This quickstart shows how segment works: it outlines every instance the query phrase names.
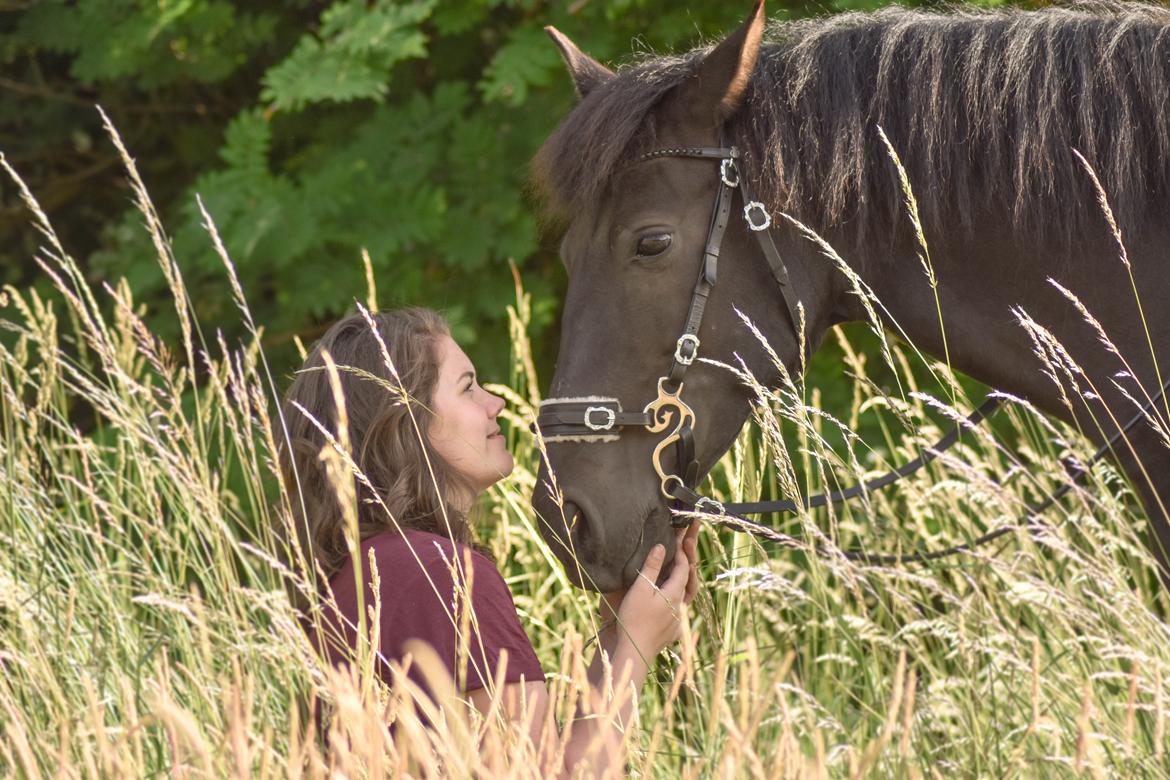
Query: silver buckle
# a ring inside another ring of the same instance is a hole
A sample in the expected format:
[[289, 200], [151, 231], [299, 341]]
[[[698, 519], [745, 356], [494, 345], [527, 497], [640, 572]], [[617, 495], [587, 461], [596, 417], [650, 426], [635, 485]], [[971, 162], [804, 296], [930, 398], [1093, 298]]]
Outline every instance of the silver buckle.
[[[616, 420], [615, 412], [611, 409], [605, 407], [591, 406], [586, 409], [584, 415], [584, 424], [593, 431], [611, 430]], [[602, 424], [596, 424], [591, 421], [590, 416], [592, 412], [600, 412], [607, 416], [606, 422]]]
[[[678, 339], [674, 356], [676, 361], [681, 365], [688, 366], [692, 364], [698, 350], [700, 343], [698, 337], [692, 334], [685, 334]], [[682, 355], [682, 349], [685, 343], [693, 343], [693, 352], [689, 355]]]
[[[740, 180], [739, 172], [732, 157], [722, 159], [720, 167], [720, 173], [722, 182], [729, 187], [738, 187]], [[734, 178], [731, 178], [731, 174], [734, 174]]]
[[695, 503], [694, 507], [695, 511], [702, 512], [704, 504], [712, 506], [712, 510], [706, 510], [710, 513], [722, 516], [726, 514], [725, 508], [722, 503], [709, 497], [703, 496]]
[[[757, 201], [750, 201], [744, 208], [743, 215], [750, 229], [757, 232], [765, 230], [769, 228], [771, 224], [771, 218], [767, 210], [763, 204]], [[754, 221], [752, 215], [754, 209], [762, 216], [762, 220], [759, 224]]]

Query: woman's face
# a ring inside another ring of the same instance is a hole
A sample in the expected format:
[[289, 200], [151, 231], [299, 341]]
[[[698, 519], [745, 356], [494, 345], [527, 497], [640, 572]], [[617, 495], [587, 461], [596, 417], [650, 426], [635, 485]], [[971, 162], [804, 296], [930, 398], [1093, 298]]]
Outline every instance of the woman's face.
[[449, 464], [469, 479], [476, 490], [481, 492], [511, 473], [515, 461], [506, 446], [496, 418], [505, 405], [505, 400], [479, 387], [473, 365], [463, 351], [450, 336], [444, 336], [438, 344], [439, 374], [432, 401], [435, 416], [429, 428], [429, 439], [432, 446]]

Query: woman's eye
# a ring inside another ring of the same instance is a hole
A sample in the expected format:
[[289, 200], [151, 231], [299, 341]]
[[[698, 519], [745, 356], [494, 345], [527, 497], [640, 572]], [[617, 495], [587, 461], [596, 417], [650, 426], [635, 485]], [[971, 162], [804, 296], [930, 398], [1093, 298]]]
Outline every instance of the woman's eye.
[[637, 257], [649, 257], [661, 254], [670, 246], [673, 237], [668, 233], [663, 233], [644, 236], [639, 241], [637, 247]]

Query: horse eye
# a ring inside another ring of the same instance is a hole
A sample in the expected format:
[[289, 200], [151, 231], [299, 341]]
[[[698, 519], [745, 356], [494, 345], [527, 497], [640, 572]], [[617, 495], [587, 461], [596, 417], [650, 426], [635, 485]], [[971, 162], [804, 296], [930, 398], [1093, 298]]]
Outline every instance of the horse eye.
[[673, 237], [668, 233], [663, 233], [644, 236], [639, 241], [637, 247], [637, 255], [640, 257], [649, 257], [661, 254], [670, 246]]

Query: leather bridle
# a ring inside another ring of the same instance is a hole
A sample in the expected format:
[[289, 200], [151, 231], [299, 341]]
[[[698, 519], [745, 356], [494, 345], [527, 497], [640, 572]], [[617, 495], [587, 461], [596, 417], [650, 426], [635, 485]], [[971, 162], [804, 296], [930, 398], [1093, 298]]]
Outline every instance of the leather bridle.
[[[659, 442], [652, 453], [652, 464], [659, 477], [661, 495], [699, 509], [720, 507], [717, 501], [694, 493], [699, 468], [694, 445], [695, 413], [682, 398], [684, 376], [697, 355], [700, 344], [699, 334], [707, 301], [716, 282], [719, 257], [725, 233], [731, 219], [735, 190], [741, 191], [743, 220], [756, 238], [775, 279], [796, 338], [801, 340], [800, 312], [789, 287], [788, 272], [770, 233], [771, 217], [766, 207], [752, 196], [738, 168], [739, 153], [735, 146], [670, 148], [653, 151], [635, 158], [633, 164], [666, 157], [694, 158], [719, 162], [720, 181], [715, 198], [698, 278], [695, 282], [682, 333], [677, 340], [670, 369], [657, 381], [658, 396], [639, 412], [624, 411], [617, 399], [597, 396], [547, 399], [541, 402], [536, 424], [546, 441], [604, 442], [616, 441], [620, 430], [627, 427], [646, 428], [652, 435], [669, 431]], [[663, 453], [673, 444], [676, 448], [680, 473], [668, 473], [662, 462]]]
[[[622, 428], [644, 428], [652, 434], [666, 433], [650, 456], [663, 496], [693, 510], [672, 516], [673, 527], [689, 526], [697, 512], [721, 516], [728, 527], [785, 545], [800, 546], [795, 539], [742, 515], [789, 512], [836, 503], [882, 488], [921, 469], [958, 441], [963, 428], [976, 426], [996, 411], [1001, 401], [992, 393], [969, 416], [918, 458], [879, 477], [844, 490], [817, 495], [796, 502], [789, 500], [724, 504], [694, 491], [700, 475], [694, 440], [695, 413], [682, 398], [684, 374], [697, 356], [700, 340], [698, 336], [709, 295], [716, 282], [721, 245], [730, 220], [735, 190], [741, 193], [743, 219], [756, 240], [777, 284], [796, 340], [806, 350], [802, 312], [790, 288], [788, 272], [771, 235], [771, 216], [763, 203], [754, 199], [738, 165], [740, 154], [735, 146], [663, 148], [636, 157], [631, 164], [667, 157], [695, 158], [719, 162], [720, 183], [715, 197], [700, 272], [692, 294], [682, 334], [678, 337], [671, 367], [657, 382], [658, 395], [639, 412], [623, 411], [619, 399], [600, 396], [550, 398], [541, 402], [533, 431], [542, 435], [545, 441], [595, 443], [617, 441]], [[1170, 386], [1170, 381], [1102, 446], [1086, 464], [1069, 469], [1070, 480], [1040, 502], [1030, 504], [1019, 522], [1002, 526], [972, 541], [941, 550], [905, 555], [880, 555], [858, 550], [835, 551], [846, 558], [879, 564], [924, 562], [967, 551], [1022, 527], [1037, 528], [1037, 515], [1052, 505], [1149, 412]], [[668, 473], [662, 462], [663, 453], [674, 444], [680, 473]]]

